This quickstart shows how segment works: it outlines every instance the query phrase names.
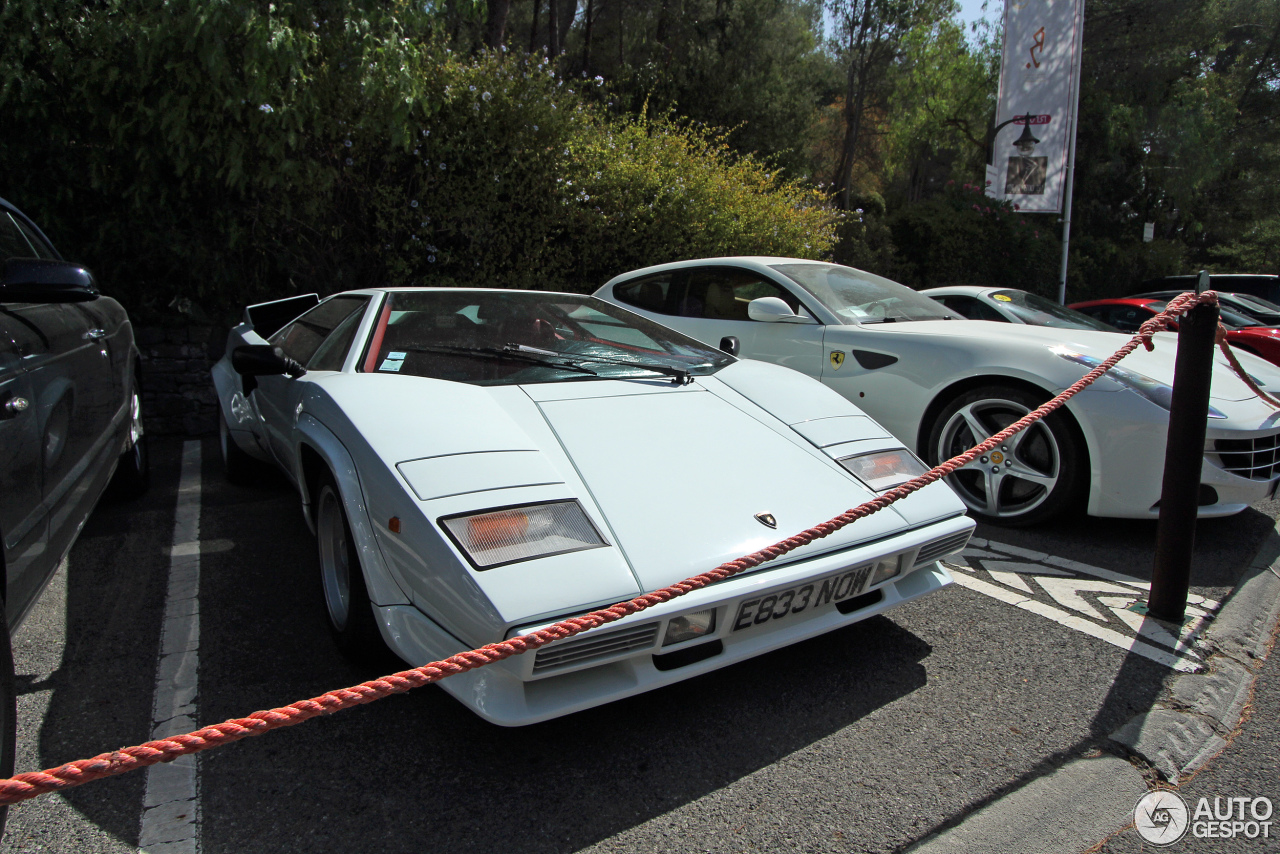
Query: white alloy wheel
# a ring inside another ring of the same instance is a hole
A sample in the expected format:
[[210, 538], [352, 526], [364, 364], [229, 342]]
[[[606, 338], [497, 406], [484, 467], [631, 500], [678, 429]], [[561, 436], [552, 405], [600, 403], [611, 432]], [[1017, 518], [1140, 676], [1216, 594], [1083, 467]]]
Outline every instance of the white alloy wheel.
[[315, 500], [315, 519], [321, 580], [321, 591], [331, 631], [339, 648], [350, 660], [360, 665], [381, 665], [385, 663], [387, 649], [381, 637], [367, 589], [358, 551], [340, 494], [331, 474], [327, 472], [321, 478]]
[[351, 611], [351, 562], [352, 554], [345, 516], [341, 506], [341, 501], [332, 484], [326, 483], [321, 489], [318, 502], [316, 522], [323, 594], [331, 625], [335, 632], [340, 633], [346, 629]]

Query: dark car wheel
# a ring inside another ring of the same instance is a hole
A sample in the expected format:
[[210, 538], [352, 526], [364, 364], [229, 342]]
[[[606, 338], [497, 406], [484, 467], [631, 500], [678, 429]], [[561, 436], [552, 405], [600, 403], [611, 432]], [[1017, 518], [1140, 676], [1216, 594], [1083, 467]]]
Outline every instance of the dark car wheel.
[[139, 497], [146, 492], [150, 484], [150, 468], [147, 442], [141, 412], [140, 391], [136, 387], [131, 391], [130, 402], [130, 415], [128, 447], [119, 458], [111, 486], [115, 496], [126, 499]]
[[[16, 697], [14, 669], [10, 635], [2, 603], [0, 603], [0, 777], [8, 778], [13, 776], [15, 764], [16, 736]], [[0, 806], [0, 837], [2, 837], [7, 816], [7, 806]]]
[[249, 485], [257, 481], [263, 470], [263, 464], [241, 449], [232, 437], [224, 415], [219, 414], [219, 437], [224, 473], [230, 483], [241, 485]]
[[326, 473], [321, 481], [316, 498], [315, 513], [322, 593], [331, 631], [341, 651], [355, 662], [368, 663], [385, 654], [385, 648], [375, 621], [360, 562], [340, 495], [331, 476]]
[[[975, 517], [988, 522], [1007, 525], [1028, 525], [1043, 521], [1075, 505], [1088, 481], [1088, 452], [1077, 427], [1062, 413], [1057, 411], [949, 476], [947, 480]], [[1013, 423], [1046, 401], [1016, 386], [992, 385], [971, 390], [951, 399], [932, 423], [925, 451], [932, 466], [964, 452]]]

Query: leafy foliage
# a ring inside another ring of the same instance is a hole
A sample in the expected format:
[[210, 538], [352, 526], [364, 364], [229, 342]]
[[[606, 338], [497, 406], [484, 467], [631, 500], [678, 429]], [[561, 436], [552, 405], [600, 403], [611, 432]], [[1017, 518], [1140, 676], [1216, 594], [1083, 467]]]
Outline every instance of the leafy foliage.
[[109, 287], [140, 311], [163, 311], [175, 298], [226, 316], [245, 302], [305, 289], [326, 292], [369, 285], [452, 284], [589, 290], [624, 269], [680, 254], [767, 251], [814, 256], [829, 247], [832, 217], [813, 194], [769, 176], [762, 163], [732, 156], [721, 138], [650, 120], [614, 123], [543, 62], [496, 52], [470, 57], [452, 52], [437, 43], [433, 18], [375, 6], [174, 2], [163, 10], [128, 0], [73, 15], [71, 3], [53, 10], [33, 1], [5, 6], [6, 31], [29, 28], [36, 38], [0, 40], [0, 106], [11, 119], [0, 134], [0, 150], [7, 165], [0, 190], [43, 222], [65, 251], [91, 261]]
[[902, 209], [890, 217], [889, 224], [897, 249], [909, 260], [900, 273], [900, 281], [919, 288], [943, 284], [971, 284], [1019, 288], [1055, 298], [1060, 245], [1056, 235], [1046, 231], [1042, 220], [1019, 215], [1011, 204], [987, 198], [979, 185], [949, 183], [941, 195]]

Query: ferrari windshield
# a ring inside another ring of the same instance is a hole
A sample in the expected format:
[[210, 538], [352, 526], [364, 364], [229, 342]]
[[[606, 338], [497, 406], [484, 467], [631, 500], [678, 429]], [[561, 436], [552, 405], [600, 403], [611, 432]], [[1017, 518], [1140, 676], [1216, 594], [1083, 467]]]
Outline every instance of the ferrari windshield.
[[946, 319], [955, 315], [939, 303], [891, 280], [837, 264], [774, 264], [774, 269], [792, 279], [811, 294], [845, 323], [921, 321]]
[[1006, 310], [1027, 324], [1060, 328], [1090, 329], [1099, 331], [1116, 332], [1116, 328], [1079, 312], [1032, 293], [1020, 290], [1004, 290], [990, 294], [991, 299], [1003, 304]]
[[733, 357], [594, 297], [563, 294], [506, 291], [426, 289], [390, 292], [372, 332], [362, 365], [365, 372], [399, 373], [483, 385], [539, 383], [600, 378], [687, 381], [689, 377], [711, 374], [733, 361]]

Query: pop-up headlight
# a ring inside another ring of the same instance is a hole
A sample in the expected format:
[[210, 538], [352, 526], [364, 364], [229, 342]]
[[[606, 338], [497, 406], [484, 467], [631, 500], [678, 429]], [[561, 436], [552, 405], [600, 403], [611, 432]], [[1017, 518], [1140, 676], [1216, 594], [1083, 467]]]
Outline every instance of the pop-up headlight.
[[515, 507], [440, 519], [441, 524], [459, 547], [479, 570], [511, 563], [607, 545], [576, 500]]
[[897, 448], [841, 458], [837, 462], [861, 482], [874, 491], [881, 492], [898, 486], [928, 471], [928, 467], [913, 454], [904, 448]]

